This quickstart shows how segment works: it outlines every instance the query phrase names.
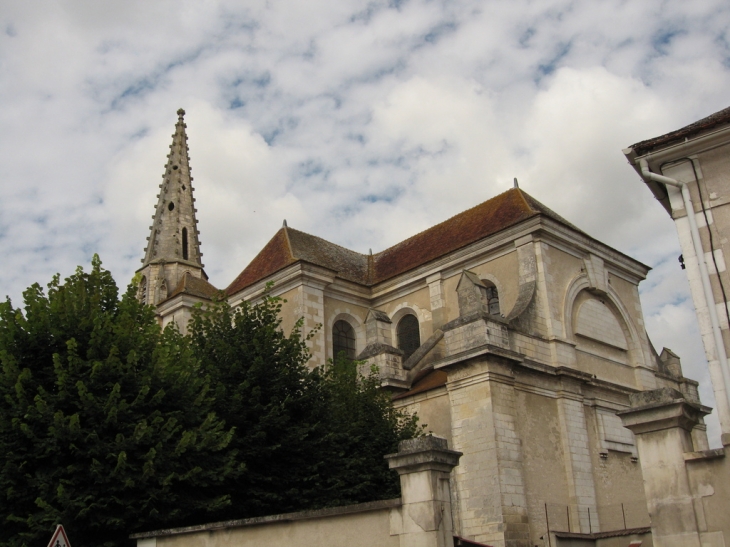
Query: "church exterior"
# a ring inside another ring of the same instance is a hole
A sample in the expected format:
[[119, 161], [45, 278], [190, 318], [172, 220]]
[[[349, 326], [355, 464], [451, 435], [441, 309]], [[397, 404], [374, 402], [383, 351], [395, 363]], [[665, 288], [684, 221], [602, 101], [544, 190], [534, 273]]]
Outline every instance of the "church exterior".
[[[621, 529], [648, 530], [649, 521], [634, 436], [615, 414], [628, 409], [631, 394], [661, 388], [677, 389], [689, 402], [699, 403], [697, 382], [683, 377], [679, 358], [667, 349], [657, 354], [645, 332], [638, 287], [650, 268], [588, 235], [516, 187], [380, 252], [363, 255], [284, 225], [224, 291], [232, 306], [259, 300], [271, 282], [273, 294], [285, 298], [281, 316], [285, 333], [302, 317], [304, 334], [314, 333], [309, 342], [314, 367], [342, 352], [378, 369], [384, 388], [392, 391], [396, 406], [418, 413], [427, 430], [447, 440], [449, 449], [463, 454], [449, 477], [454, 534], [475, 542], [504, 547], [528, 547], [546, 543], [549, 531], [593, 542], [603, 533]], [[173, 321], [184, 331], [194, 303], [208, 301], [216, 292], [203, 271], [183, 115], [180, 109], [143, 265], [139, 271], [139, 299], [156, 306], [163, 325]], [[704, 424], [701, 418], [690, 434], [696, 451], [708, 449]]]

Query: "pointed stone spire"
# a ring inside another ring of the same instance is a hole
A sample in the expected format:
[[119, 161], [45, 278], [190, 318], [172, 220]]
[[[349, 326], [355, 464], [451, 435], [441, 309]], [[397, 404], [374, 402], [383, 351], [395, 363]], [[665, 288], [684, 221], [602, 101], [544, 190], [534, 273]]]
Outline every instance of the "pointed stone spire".
[[159, 194], [150, 234], [141, 267], [138, 272], [141, 276], [139, 298], [149, 304], [155, 304], [164, 300], [186, 273], [199, 278], [207, 279], [203, 269], [194, 203], [192, 181], [183, 108], [177, 111], [178, 117]]
[[185, 113], [183, 109], [177, 110], [178, 118], [164, 173], [157, 204], [147, 248], [145, 250], [145, 257], [142, 261], [144, 265], [163, 261], [168, 262], [183, 262], [202, 268], [199, 238], [195, 213], [191, 171], [187, 144], [186, 125], [183, 118]]

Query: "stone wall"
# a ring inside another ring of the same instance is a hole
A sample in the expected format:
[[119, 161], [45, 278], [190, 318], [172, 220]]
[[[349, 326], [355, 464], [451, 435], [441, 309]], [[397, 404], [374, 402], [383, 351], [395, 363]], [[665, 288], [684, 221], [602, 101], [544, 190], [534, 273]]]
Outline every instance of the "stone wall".
[[341, 508], [278, 515], [161, 531], [133, 536], [137, 541], [137, 547], [290, 547], [300, 545], [309, 545], [321, 547], [340, 547], [344, 545], [355, 547], [400, 547], [399, 536], [391, 533], [390, 513], [400, 509], [400, 500], [386, 500], [388, 501]]
[[346, 547], [453, 547], [454, 529], [453, 525], [450, 480], [450, 472], [458, 464], [461, 454], [448, 449], [446, 439], [434, 436], [425, 436], [400, 442], [398, 453], [385, 456], [389, 466], [400, 475], [402, 498], [372, 502], [357, 505], [254, 518], [136, 534], [131, 537], [137, 541], [137, 547], [290, 547], [295, 546]]

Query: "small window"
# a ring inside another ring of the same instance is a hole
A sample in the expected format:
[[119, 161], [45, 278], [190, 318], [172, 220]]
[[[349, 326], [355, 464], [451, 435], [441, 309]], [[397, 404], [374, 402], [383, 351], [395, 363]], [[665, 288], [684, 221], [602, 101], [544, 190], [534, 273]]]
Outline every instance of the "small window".
[[147, 304], [147, 282], [146, 277], [142, 277], [142, 278], [139, 284], [138, 291], [138, 297], [139, 301], [143, 304]]
[[333, 358], [336, 358], [341, 352], [345, 352], [346, 358], [354, 360], [356, 356], [355, 333], [353, 327], [345, 321], [339, 320], [334, 323], [333, 328]]
[[182, 256], [184, 260], [188, 260], [188, 238], [187, 229], [184, 227], [182, 230]]
[[488, 313], [492, 315], [500, 315], [500, 309], [498, 291], [495, 285], [491, 282], [487, 280], [481, 280], [486, 287], [485, 295], [487, 303], [488, 308]]
[[397, 329], [398, 348], [404, 352], [403, 361], [407, 360], [420, 346], [420, 331], [417, 318], [413, 314], [408, 314], [401, 319], [398, 324]]
[[171, 211], [173, 211], [175, 207], [173, 202], [170, 202], [168, 206], [168, 210]]

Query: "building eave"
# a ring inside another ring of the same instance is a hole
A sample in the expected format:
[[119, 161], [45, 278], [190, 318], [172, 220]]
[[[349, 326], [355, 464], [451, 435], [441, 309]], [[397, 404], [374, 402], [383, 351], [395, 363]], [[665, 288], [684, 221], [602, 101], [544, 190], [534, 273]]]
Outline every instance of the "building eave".
[[644, 158], [649, 165], [650, 170], [654, 173], [661, 174], [663, 167], [667, 164], [684, 158], [688, 158], [724, 145], [730, 140], [730, 125], [726, 125], [718, 129], [689, 138], [682, 142], [669, 144], [649, 151], [641, 155], [637, 154], [636, 150], [632, 147], [622, 150], [630, 164], [670, 216], [672, 210], [669, 201], [666, 185], [651, 180], [647, 181], [642, 174], [639, 162]]

